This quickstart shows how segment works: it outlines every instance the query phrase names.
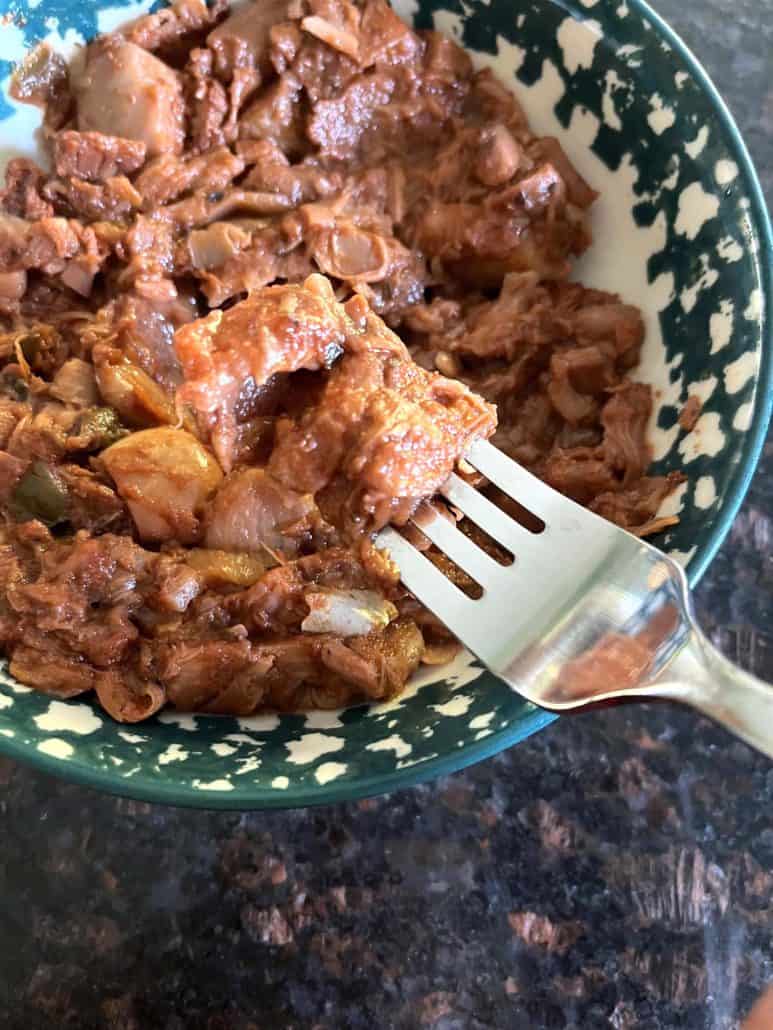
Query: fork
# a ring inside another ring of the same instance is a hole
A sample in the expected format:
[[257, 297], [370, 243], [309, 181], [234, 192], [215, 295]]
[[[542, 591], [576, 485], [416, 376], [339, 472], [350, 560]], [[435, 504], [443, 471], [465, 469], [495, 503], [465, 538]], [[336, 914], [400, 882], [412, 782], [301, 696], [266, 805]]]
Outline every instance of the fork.
[[544, 708], [561, 711], [616, 698], [665, 698], [692, 706], [768, 756], [773, 758], [773, 688], [732, 664], [707, 639], [695, 622], [683, 567], [656, 548], [564, 497], [485, 441], [476, 441], [464, 456], [469, 465], [539, 520], [516, 521], [455, 473], [440, 490], [442, 497], [512, 555], [512, 563], [504, 566], [429, 504], [414, 517], [415, 526], [483, 589], [480, 599], [472, 599], [392, 526], [381, 530], [376, 543], [389, 551], [407, 588], [479, 659], [523, 697]]

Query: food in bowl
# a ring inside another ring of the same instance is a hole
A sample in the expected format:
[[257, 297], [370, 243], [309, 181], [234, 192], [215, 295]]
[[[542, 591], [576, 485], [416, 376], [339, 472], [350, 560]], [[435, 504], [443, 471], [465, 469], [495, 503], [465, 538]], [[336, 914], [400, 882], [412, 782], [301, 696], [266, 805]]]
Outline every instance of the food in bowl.
[[[631, 379], [644, 335], [639, 312], [616, 296], [568, 281], [572, 260], [591, 244], [589, 210], [596, 197], [553, 138], [536, 138], [514, 96], [450, 40], [435, 32], [413, 31], [382, 0], [251, 3], [235, 11], [185, 0], [92, 41], [71, 69], [42, 45], [15, 74], [15, 95], [41, 105], [53, 172], [20, 158], [8, 163], [0, 220], [0, 302], [4, 319], [0, 459], [3, 525], [0, 640], [16, 679], [60, 698], [93, 691], [104, 708], [120, 721], [144, 720], [162, 707], [233, 714], [332, 707], [395, 696], [420, 663], [445, 661], [457, 646], [443, 626], [400, 586], [397, 570], [371, 539], [386, 522], [405, 525], [459, 463], [473, 438], [484, 436], [567, 495], [641, 535], [663, 528], [657, 509], [681, 476], [647, 476], [650, 388]], [[430, 547], [426, 552], [466, 591], [475, 586]]]

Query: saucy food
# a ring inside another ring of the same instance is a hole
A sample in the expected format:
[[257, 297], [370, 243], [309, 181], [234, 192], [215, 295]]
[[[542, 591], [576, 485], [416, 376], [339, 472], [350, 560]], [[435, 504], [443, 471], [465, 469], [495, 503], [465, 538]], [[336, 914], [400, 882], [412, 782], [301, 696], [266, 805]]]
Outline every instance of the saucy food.
[[[589, 210], [597, 195], [571, 165], [556, 138], [536, 138], [513, 94], [444, 35], [411, 29], [381, 0], [258, 0], [230, 12], [222, 1], [182, 0], [90, 42], [70, 68], [43, 44], [15, 72], [13, 95], [42, 107], [48, 170], [22, 157], [9, 162], [0, 202], [0, 644], [18, 681], [62, 698], [92, 691], [116, 720], [140, 721], [163, 707], [234, 714], [334, 706], [397, 695], [420, 662], [445, 662], [457, 647], [443, 626], [399, 585], [398, 571], [372, 538], [388, 521], [403, 526], [450, 474], [475, 438], [486, 437], [559, 490], [637, 534], [659, 530], [658, 507], [680, 477], [651, 477], [645, 432], [652, 405], [650, 389], [627, 376], [638, 360], [644, 329], [639, 312], [616, 296], [567, 281], [572, 260], [590, 246]], [[467, 589], [463, 576], [421, 538], [429, 556]]]

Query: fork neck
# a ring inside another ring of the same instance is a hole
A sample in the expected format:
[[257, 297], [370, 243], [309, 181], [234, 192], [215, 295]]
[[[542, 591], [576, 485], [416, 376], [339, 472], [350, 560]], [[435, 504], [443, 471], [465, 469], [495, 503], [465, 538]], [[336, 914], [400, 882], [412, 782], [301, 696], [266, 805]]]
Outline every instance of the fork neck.
[[690, 704], [769, 757], [773, 758], [773, 688], [735, 665], [713, 646], [700, 629], [694, 626], [685, 646], [670, 663], [655, 683], [656, 693], [660, 696]]

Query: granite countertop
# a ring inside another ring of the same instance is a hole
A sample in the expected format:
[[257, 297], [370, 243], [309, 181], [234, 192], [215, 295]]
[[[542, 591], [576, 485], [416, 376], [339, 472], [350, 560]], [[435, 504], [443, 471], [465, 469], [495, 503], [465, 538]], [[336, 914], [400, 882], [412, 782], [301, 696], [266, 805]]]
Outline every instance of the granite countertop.
[[[0, 759], [0, 1029], [47, 1027], [228, 1030], [377, 1028], [454, 1030], [568, 1028], [727, 1030], [738, 1025], [773, 976], [773, 765], [704, 720], [666, 706], [628, 706], [561, 720], [520, 746], [460, 774], [391, 796], [323, 809], [281, 813], [221, 814], [167, 809], [94, 794]], [[769, 0], [657, 0], [656, 6], [705, 63], [739, 122], [757, 165], [769, 203], [773, 198], [773, 22]], [[773, 441], [769, 443], [746, 502], [725, 545], [696, 593], [700, 620], [720, 647], [741, 664], [773, 682]], [[773, 1016], [758, 1015], [754, 1030], [773, 1027]]]

